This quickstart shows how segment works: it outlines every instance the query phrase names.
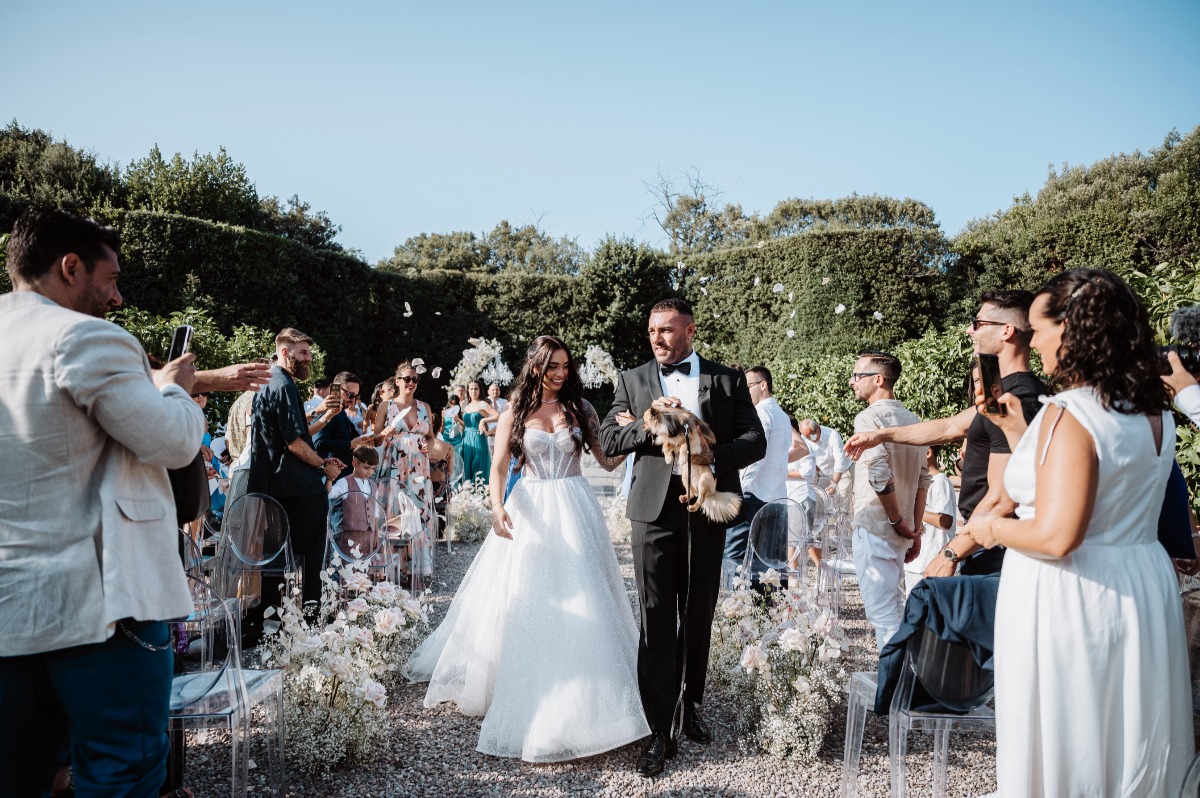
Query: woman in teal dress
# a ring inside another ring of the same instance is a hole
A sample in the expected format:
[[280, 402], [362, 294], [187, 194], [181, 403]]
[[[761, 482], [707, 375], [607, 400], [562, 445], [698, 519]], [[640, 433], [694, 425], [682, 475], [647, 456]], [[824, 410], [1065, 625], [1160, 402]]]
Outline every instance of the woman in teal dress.
[[483, 397], [480, 383], [473, 381], [468, 384], [468, 401], [463, 410], [462, 417], [464, 428], [462, 442], [462, 456], [464, 480], [487, 483], [491, 465], [491, 461], [485, 432], [487, 423], [498, 419], [499, 415]]
[[462, 416], [461, 400], [457, 395], [451, 394], [445, 407], [441, 413], [442, 421], [441, 437], [446, 442], [450, 444], [453, 450], [453, 462], [458, 466], [453, 469], [455, 476], [452, 480], [452, 487], [456, 488], [461, 481], [463, 451], [462, 446], [464, 427]]

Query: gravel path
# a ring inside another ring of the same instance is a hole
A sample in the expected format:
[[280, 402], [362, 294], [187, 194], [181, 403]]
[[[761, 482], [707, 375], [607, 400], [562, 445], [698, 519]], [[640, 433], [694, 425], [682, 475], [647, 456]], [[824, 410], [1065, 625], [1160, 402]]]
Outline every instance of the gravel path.
[[[740, 749], [733, 740], [732, 720], [738, 708], [724, 704], [720, 695], [711, 692], [703, 706], [717, 741], [706, 747], [682, 739], [679, 753], [662, 776], [647, 781], [631, 771], [640, 748], [637, 744], [568, 764], [538, 765], [486, 756], [475, 751], [480, 720], [459, 715], [450, 704], [427, 710], [422, 705], [424, 685], [406, 685], [388, 699], [393, 715], [393, 736], [376, 763], [347, 768], [325, 777], [306, 777], [291, 771], [290, 796], [392, 796], [407, 798], [441, 798], [485, 796], [590, 796], [676, 798], [726, 798], [791, 796], [837, 796], [843, 755], [845, 706], [836, 707], [833, 725], [817, 762], [804, 769]], [[952, 795], [977, 795], [995, 790], [994, 735], [966, 734], [953, 737], [947, 792]], [[860, 795], [887, 796], [889, 791], [886, 722], [870, 715], [866, 723], [858, 789]], [[431, 621], [439, 622], [480, 544], [457, 544], [451, 556], [439, 549]], [[848, 588], [843, 618], [854, 643], [846, 670], [874, 670], [876, 651], [854, 586]], [[914, 796], [930, 794], [930, 735], [913, 732], [910, 736], [909, 789]], [[208, 779], [221, 772], [221, 766], [208, 762], [205, 751], [189, 749], [188, 784], [195, 788], [197, 797], [228, 794]], [[629, 592], [634, 592], [629, 545], [616, 546]]]

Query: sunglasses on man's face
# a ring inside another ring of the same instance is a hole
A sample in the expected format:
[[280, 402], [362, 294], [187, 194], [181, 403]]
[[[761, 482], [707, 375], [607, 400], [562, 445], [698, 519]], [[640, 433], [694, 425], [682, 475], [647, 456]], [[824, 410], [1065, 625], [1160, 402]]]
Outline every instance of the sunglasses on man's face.
[[359, 393], [346, 391], [342, 393], [346, 397], [352, 399], [356, 399], [359, 397]]

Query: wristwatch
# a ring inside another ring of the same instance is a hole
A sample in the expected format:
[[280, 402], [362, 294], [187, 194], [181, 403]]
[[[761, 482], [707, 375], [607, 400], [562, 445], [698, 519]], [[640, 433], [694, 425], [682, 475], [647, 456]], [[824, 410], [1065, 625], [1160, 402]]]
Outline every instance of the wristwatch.
[[948, 546], [942, 550], [942, 555], [953, 564], [958, 564], [961, 559], [954, 551], [953, 549]]

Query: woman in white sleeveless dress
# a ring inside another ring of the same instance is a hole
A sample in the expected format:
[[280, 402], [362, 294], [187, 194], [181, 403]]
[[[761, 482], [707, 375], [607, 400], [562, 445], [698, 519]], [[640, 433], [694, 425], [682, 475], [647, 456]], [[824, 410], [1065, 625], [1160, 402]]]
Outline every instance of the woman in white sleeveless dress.
[[[614, 550], [601, 511], [579, 466], [585, 443], [602, 467], [612, 471], [624, 458], [606, 459], [598, 438], [599, 422], [595, 410], [581, 398], [582, 384], [566, 345], [551, 336], [540, 336], [530, 348], [511, 403], [499, 420], [492, 473], [493, 529], [469, 569], [443, 622], [411, 656], [405, 674], [414, 681], [429, 681], [425, 707], [452, 700], [465, 715], [483, 716], [478, 751], [535, 762], [561, 761], [601, 753], [649, 735], [636, 684], [637, 629]], [[517, 457], [522, 476], [506, 502], [502, 501], [510, 455]]]
[[1175, 446], [1175, 431], [1144, 306], [1126, 285], [1108, 271], [1076, 269], [1056, 276], [1038, 292], [1030, 312], [1033, 339], [1046, 371], [1064, 391], [1052, 398], [1021, 437], [1019, 402], [1010, 402], [1007, 418], [992, 417], [1007, 433], [1014, 450], [1004, 476], [1005, 490], [1018, 505], [1016, 519], [973, 516], [965, 531], [979, 544], [1007, 546], [1001, 578], [995, 633], [998, 795], [1005, 796], [1176, 796], [1193, 752], [1190, 679], [1180, 598], [1171, 562], [1155, 534]]

